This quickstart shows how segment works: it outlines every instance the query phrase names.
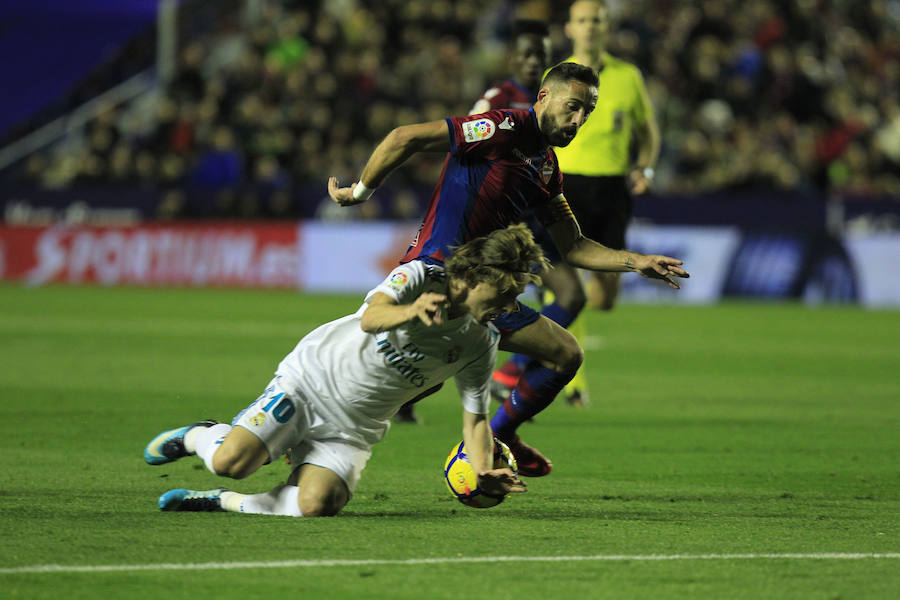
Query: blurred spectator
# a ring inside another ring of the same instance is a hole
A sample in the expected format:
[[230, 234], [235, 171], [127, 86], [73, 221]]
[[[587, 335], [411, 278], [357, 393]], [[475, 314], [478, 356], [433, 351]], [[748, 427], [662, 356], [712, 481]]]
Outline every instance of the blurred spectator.
[[[128, 182], [168, 189], [164, 215], [291, 217], [316, 210], [299, 207], [293, 198], [299, 189], [317, 189], [331, 173], [346, 181], [356, 177], [370, 149], [396, 125], [467, 113], [471, 98], [504, 74], [503, 49], [513, 18], [548, 18], [558, 59], [570, 54], [561, 30], [570, 3], [545, 0], [347, 0], [275, 0], [262, 3], [259, 21], [240, 27], [242, 3], [223, 3], [218, 19], [205, 19], [207, 30], [192, 33], [179, 51], [177, 72], [165, 91], [119, 110], [108, 110], [57, 149], [36, 154], [20, 162], [13, 177], [57, 188], [77, 182]], [[609, 51], [635, 62], [642, 71], [662, 129], [663, 148], [657, 170], [656, 193], [695, 193], [751, 187], [900, 196], [900, 7], [893, 1], [850, 2], [758, 0], [636, 0], [610, 3], [616, 24]], [[409, 205], [428, 200], [414, 194], [420, 182], [435, 179], [443, 157], [413, 160], [391, 178], [398, 188], [376, 214], [353, 214], [359, 218], [404, 218], [417, 212]], [[192, 206], [192, 193], [172, 194], [173, 185], [211, 191], [210, 207]]]

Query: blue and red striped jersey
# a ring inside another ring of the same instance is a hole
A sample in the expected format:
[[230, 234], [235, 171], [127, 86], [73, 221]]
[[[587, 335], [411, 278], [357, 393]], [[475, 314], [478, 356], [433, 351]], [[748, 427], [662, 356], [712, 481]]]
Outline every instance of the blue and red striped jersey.
[[478, 114], [497, 109], [529, 109], [536, 99], [536, 93], [527, 89], [514, 80], [510, 79], [497, 86], [489, 88], [475, 104], [469, 114]]
[[447, 119], [451, 147], [419, 231], [401, 262], [426, 257], [442, 262], [451, 252], [449, 248], [520, 221], [525, 210], [532, 209], [543, 224], [552, 224], [553, 216], [549, 209], [551, 200], [562, 194], [562, 178], [553, 149], [544, 142], [533, 108], [526, 110], [496, 110], [481, 114]]

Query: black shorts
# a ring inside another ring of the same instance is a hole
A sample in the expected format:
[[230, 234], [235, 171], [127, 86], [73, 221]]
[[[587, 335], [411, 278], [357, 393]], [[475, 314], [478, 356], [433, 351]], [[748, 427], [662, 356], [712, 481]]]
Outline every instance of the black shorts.
[[564, 174], [564, 194], [585, 236], [606, 246], [615, 249], [623, 249], [625, 245], [625, 233], [632, 214], [632, 201], [625, 176], [589, 176]]

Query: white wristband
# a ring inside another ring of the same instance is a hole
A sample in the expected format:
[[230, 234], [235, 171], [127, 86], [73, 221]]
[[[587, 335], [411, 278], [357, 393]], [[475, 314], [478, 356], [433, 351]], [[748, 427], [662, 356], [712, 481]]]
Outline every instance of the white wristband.
[[654, 178], [655, 172], [653, 168], [651, 167], [646, 167], [642, 170], [642, 174], [647, 180], [651, 180]]
[[367, 201], [371, 197], [375, 190], [374, 188], [370, 189], [363, 184], [361, 180], [356, 183], [352, 193], [354, 199], [360, 201]]

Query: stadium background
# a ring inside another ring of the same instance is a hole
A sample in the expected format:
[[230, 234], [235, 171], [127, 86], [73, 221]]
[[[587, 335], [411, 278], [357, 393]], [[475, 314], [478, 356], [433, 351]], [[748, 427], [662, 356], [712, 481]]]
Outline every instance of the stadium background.
[[[332, 173], [347, 183], [356, 177], [373, 145], [394, 126], [466, 113], [488, 84], [505, 78], [504, 46], [513, 18], [540, 18], [552, 23], [555, 58], [566, 56], [566, 3], [494, 1], [250, 1], [30, 2], [6, 2], [0, 49], [4, 55], [0, 78], [13, 93], [0, 97], [0, 272], [4, 279], [39, 284], [53, 281], [102, 284], [284, 286], [311, 291], [362, 291], [379, 279], [410, 240], [440, 166], [441, 156], [418, 156], [390, 177], [373, 202], [342, 210], [327, 199], [324, 180]], [[634, 278], [625, 278], [625, 299], [711, 303], [723, 297], [767, 297], [886, 306], [900, 305], [900, 278], [886, 276], [900, 252], [900, 144], [898, 3], [886, 1], [865, 2], [755, 0], [743, 2], [714, 1], [610, 2], [616, 23], [608, 50], [641, 67], [661, 123], [663, 146], [653, 193], [638, 200], [629, 246], [683, 257], [696, 275], [679, 294]]]
[[149, 468], [140, 451], [153, 433], [201, 418], [227, 419], [258, 394], [276, 364], [306, 331], [359, 307], [360, 292], [387, 273], [413, 233], [441, 158], [420, 158], [399, 172], [361, 209], [337, 210], [324, 198], [327, 175], [352, 180], [370, 149], [393, 125], [464, 113], [489, 83], [503, 77], [504, 39], [514, 16], [549, 19], [557, 58], [566, 54], [563, 2], [379, 1], [6, 0], [0, 4], [0, 549], [0, 598], [272, 598], [575, 598], [900, 598], [900, 464], [898, 239], [898, 1], [611, 1], [620, 23], [610, 49], [642, 66], [662, 125], [664, 145], [654, 194], [639, 199], [630, 245], [684, 257], [694, 276], [676, 294], [633, 275], [624, 277], [627, 299], [611, 314], [586, 310], [586, 373], [594, 404], [585, 411], [558, 401], [527, 427], [527, 439], [554, 459], [553, 476], [529, 480], [529, 490], [488, 511], [465, 508], [448, 494], [439, 472], [449, 447], [460, 439], [459, 407], [452, 384], [416, 407], [422, 426], [396, 426], [374, 452], [353, 500], [335, 520], [158, 512], [158, 495], [175, 486], [261, 491], [284, 481], [290, 467], [279, 460], [243, 482], [224, 482], [191, 459]]

